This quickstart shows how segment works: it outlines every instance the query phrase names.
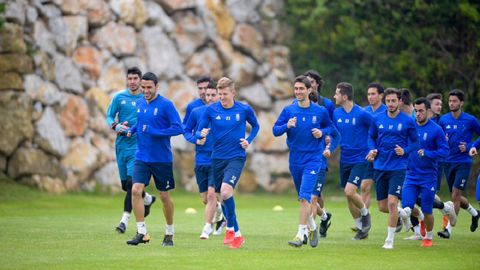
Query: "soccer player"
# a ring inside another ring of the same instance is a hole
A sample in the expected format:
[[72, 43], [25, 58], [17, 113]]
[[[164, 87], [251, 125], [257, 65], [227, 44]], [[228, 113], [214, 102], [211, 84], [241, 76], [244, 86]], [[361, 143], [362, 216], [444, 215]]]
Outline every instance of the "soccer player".
[[[431, 247], [432, 243], [434, 219], [432, 212], [433, 204], [436, 191], [438, 160], [447, 156], [449, 151], [447, 142], [443, 130], [431, 120], [428, 119], [428, 111], [430, 108], [430, 104], [428, 100], [422, 97], [415, 100], [414, 104], [416, 119], [416, 125], [420, 148], [417, 152], [413, 152], [409, 155], [406, 176], [403, 186], [402, 195], [402, 205], [403, 209], [399, 212], [402, 219], [409, 220], [412, 213], [416, 216], [425, 221], [426, 233], [421, 245], [423, 247]], [[414, 208], [415, 202], [420, 194], [421, 200], [421, 207], [422, 213]]]
[[412, 103], [412, 97], [411, 93], [408, 89], [404, 88], [398, 90], [402, 91], [401, 92], [400, 104], [399, 106], [401, 111], [408, 115], [413, 116], [411, 117], [415, 118], [414, 111], [414, 107]]
[[158, 191], [163, 205], [163, 211], [166, 222], [166, 231], [162, 245], [165, 246], [173, 246], [173, 236], [174, 232], [173, 217], [174, 206], [168, 191], [175, 188], [175, 184], [172, 165], [173, 159], [170, 142], [170, 137], [183, 134], [183, 128], [179, 115], [172, 102], [161, 96], [157, 92], [157, 88], [158, 80], [155, 74], [148, 72], [142, 76], [141, 85], [144, 97], [144, 99], [138, 101], [137, 108], [137, 123], [128, 131], [127, 136], [137, 135], [138, 148], [135, 155], [135, 163], [133, 175], [132, 199], [133, 207], [137, 225], [137, 232], [133, 239], [127, 241], [127, 245], [136, 245], [149, 242], [150, 237], [147, 233], [147, 228], [144, 219], [144, 209], [142, 206], [141, 195], [145, 187], [149, 185], [152, 175]]
[[318, 239], [317, 226], [311, 214], [312, 210], [311, 205], [312, 192], [317, 181], [319, 171], [324, 160], [322, 156], [324, 148], [322, 141], [323, 135], [330, 133], [333, 127], [327, 111], [322, 107], [317, 105], [310, 101], [309, 96], [312, 90], [310, 82], [304, 75], [296, 77], [294, 85], [294, 90], [296, 101], [283, 109], [272, 129], [274, 136], [280, 136], [286, 133], [287, 137], [287, 144], [290, 150], [289, 161], [289, 167], [294, 183], [297, 192], [300, 205], [300, 213], [298, 230], [296, 235], [293, 240], [288, 242], [290, 246], [301, 247], [304, 243], [305, 236], [309, 227], [309, 235], [311, 247], [315, 247], [318, 243]]
[[366, 172], [367, 166], [367, 162], [365, 158], [369, 151], [368, 147], [365, 143], [364, 138], [368, 137], [368, 132], [372, 119], [371, 115], [353, 102], [354, 90], [352, 84], [345, 82], [337, 84], [334, 98], [336, 104], [341, 106], [334, 111], [334, 123], [340, 133], [341, 137], [340, 147], [341, 151], [340, 164], [340, 171], [341, 185], [344, 189], [345, 195], [347, 198], [349, 210], [355, 222], [358, 231], [353, 239], [358, 240], [365, 239], [368, 235], [371, 225], [370, 213], [361, 197], [356, 191], [360, 186]]
[[[216, 220], [214, 219], [217, 203], [217, 198], [216, 193], [220, 193], [221, 182], [215, 184], [211, 163], [211, 156], [213, 145], [212, 135], [210, 134], [206, 137], [202, 139], [197, 139], [195, 133], [202, 116], [205, 111], [207, 106], [218, 101], [218, 93], [216, 88], [216, 84], [213, 81], [209, 83], [205, 92], [205, 97], [206, 105], [194, 108], [187, 121], [184, 129], [185, 131], [184, 135], [185, 139], [196, 146], [195, 163], [195, 174], [200, 194], [205, 205], [205, 211], [204, 216], [205, 220], [205, 224], [199, 239], [208, 239], [213, 230], [212, 223], [215, 222], [223, 222], [220, 220]], [[219, 210], [221, 215], [222, 211], [221, 206]]]
[[[236, 93], [235, 85], [231, 79], [224, 77], [218, 81], [217, 86], [220, 101], [213, 104], [207, 107], [202, 117], [196, 133], [197, 139], [204, 139], [211, 132], [214, 144], [211, 157], [214, 178], [217, 183], [221, 182], [220, 194], [223, 202], [224, 215], [227, 220], [227, 227], [223, 243], [233, 249], [238, 249], [244, 244], [245, 240], [240, 231], [235, 211], [234, 190], [238, 182], [246, 160], [246, 150], [256, 136], [259, 130], [259, 126], [254, 111], [249, 105], [238, 102], [234, 100]], [[245, 139], [247, 121], [251, 127], [250, 135]]]
[[[472, 146], [470, 150], [469, 149], [469, 154], [472, 158], [473, 157], [478, 154], [477, 149], [480, 148], [480, 138], [478, 138]], [[479, 174], [477, 179], [476, 188], [476, 199], [479, 204], [480, 204], [480, 173]], [[480, 172], [480, 170], [478, 171]]]
[[426, 98], [430, 103], [431, 109], [430, 107], [429, 114], [429, 118], [434, 122], [435, 122], [437, 125], [440, 119], [442, 108], [442, 94], [438, 93], [431, 93], [426, 96]]
[[205, 95], [207, 89], [209, 84], [214, 82], [213, 81], [210, 77], [205, 76], [200, 78], [196, 81], [197, 86], [197, 90], [199, 98], [194, 100], [187, 105], [185, 115], [183, 121], [184, 126], [186, 124], [193, 109], [203, 106], [207, 103]]
[[450, 113], [444, 114], [440, 119], [439, 124], [443, 129], [446, 134], [450, 150], [448, 157], [445, 160], [445, 173], [457, 216], [459, 212], [460, 207], [466, 210], [472, 217], [470, 229], [473, 233], [477, 228], [480, 215], [478, 211], [474, 208], [462, 194], [466, 187], [468, 181], [472, 160], [468, 152], [472, 143], [473, 132], [480, 136], [480, 123], [475, 117], [462, 111], [465, 96], [463, 91], [457, 89], [449, 91], [449, 97], [448, 101], [449, 105]]
[[[135, 124], [137, 120], [136, 109], [136, 104], [138, 100], [143, 98], [143, 94], [141, 93], [140, 84], [142, 73], [137, 67], [132, 67], [127, 70], [127, 89], [117, 92], [114, 96], [107, 110], [106, 117], [107, 124], [118, 134], [115, 143], [116, 155], [116, 159], [120, 177], [122, 190], [126, 192], [124, 200], [123, 214], [118, 226], [115, 228], [118, 233], [125, 233], [132, 210], [132, 178], [135, 156], [135, 152], [137, 148], [136, 136], [130, 137], [125, 136], [129, 127]], [[155, 202], [156, 198], [144, 192], [145, 217], [149, 215], [151, 205]]]
[[312, 91], [309, 96], [310, 100], [317, 104], [326, 108], [328, 112], [330, 119], [333, 119], [333, 113], [335, 109], [335, 106], [333, 102], [329, 99], [321, 95], [321, 89], [323, 85], [324, 81], [323, 80], [317, 71], [313, 70], [307, 70], [303, 75], [307, 77], [311, 84]]
[[368, 141], [368, 145], [370, 150], [367, 156], [367, 160], [374, 163], [374, 177], [376, 185], [376, 190], [378, 206], [380, 211], [389, 214], [388, 223], [388, 232], [387, 237], [383, 246], [384, 249], [393, 249], [394, 236], [398, 219], [398, 212], [397, 205], [401, 196], [401, 192], [407, 166], [407, 158], [409, 153], [418, 149], [418, 137], [413, 119], [409, 116], [399, 110], [399, 102], [401, 95], [400, 91], [395, 88], [389, 88], [385, 90], [385, 99], [387, 107], [387, 112], [379, 114], [374, 118], [370, 127]]

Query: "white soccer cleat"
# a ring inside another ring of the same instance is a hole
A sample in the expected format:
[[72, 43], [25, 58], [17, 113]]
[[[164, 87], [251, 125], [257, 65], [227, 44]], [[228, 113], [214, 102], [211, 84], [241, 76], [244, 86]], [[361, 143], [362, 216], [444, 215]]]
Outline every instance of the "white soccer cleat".
[[393, 241], [386, 240], [383, 246], [381, 247], [384, 249], [390, 250], [393, 249]]
[[205, 225], [200, 236], [200, 239], [204, 240], [209, 238], [210, 234], [212, 234], [213, 230], [212, 226], [210, 225]]
[[456, 225], [456, 222], [457, 216], [455, 212], [454, 205], [452, 201], [448, 201], [444, 203], [445, 209], [445, 211], [448, 217], [450, 224], [452, 227]]
[[419, 234], [415, 234], [408, 237], [405, 237], [404, 240], [421, 240], [424, 238]]
[[217, 207], [215, 208], [215, 212], [212, 222], [212, 224], [214, 224], [220, 221], [224, 218], [222, 210], [221, 205], [218, 201], [217, 203]]
[[217, 221], [216, 228], [213, 232], [213, 235], [218, 236], [218, 235], [222, 235], [223, 233], [223, 229], [226, 225], [226, 221], [222, 220], [218, 222]]

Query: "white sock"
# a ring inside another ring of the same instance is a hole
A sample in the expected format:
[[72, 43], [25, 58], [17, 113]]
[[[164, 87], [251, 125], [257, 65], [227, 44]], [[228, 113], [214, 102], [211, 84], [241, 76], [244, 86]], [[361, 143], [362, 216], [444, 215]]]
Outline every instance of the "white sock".
[[362, 216], [366, 216], [369, 212], [367, 208], [366, 208], [364, 204], [364, 207], [360, 209], [360, 212]]
[[469, 205], [467, 209], [467, 212], [471, 214], [473, 216], [477, 216], [478, 214], [477, 210], [470, 204]]
[[414, 227], [413, 226], [414, 232], [416, 235], [420, 235], [420, 226], [418, 225]]
[[303, 238], [306, 233], [305, 233], [307, 229], [307, 225], [300, 225], [298, 226], [297, 237], [302, 240], [303, 240]]
[[146, 192], [145, 193], [145, 197], [143, 198], [144, 204], [145, 205], [150, 205], [152, 202], [152, 196]]
[[228, 227], [227, 225], [226, 230], [229, 231], [234, 231], [234, 227]]
[[205, 223], [204, 228], [204, 230], [210, 230], [208, 231], [213, 230], [212, 224], [210, 223]]
[[174, 233], [174, 226], [173, 224], [169, 225], [167, 223], [166, 228], [165, 234], [168, 235], [173, 235]]
[[325, 210], [324, 211], [323, 213], [320, 217], [320, 219], [323, 221], [325, 221], [328, 217]]
[[310, 215], [308, 219], [308, 224], [310, 231], [312, 231], [316, 230], [317, 224], [316, 226], [315, 220], [313, 216], [314, 215]]
[[421, 221], [424, 221], [424, 217], [425, 218], [423, 213], [419, 208], [419, 214], [417, 218]]
[[358, 229], [362, 229], [362, 227], [361, 216], [360, 218], [356, 218], [354, 219], [355, 223], [355, 225]]
[[388, 227], [387, 232], [388, 232], [387, 235], [386, 241], [390, 241], [393, 242], [394, 240], [394, 238], [396, 227]]
[[239, 229], [236, 233], [235, 231], [235, 237], [239, 237], [243, 235], [241, 233]]
[[129, 221], [129, 219], [131, 214], [128, 212], [124, 212], [120, 221], [121, 222], [125, 224], [125, 226], [127, 226]]
[[433, 230], [431, 231], [427, 231], [424, 239], [427, 239], [432, 240], [433, 236]]
[[141, 234], [146, 235], [147, 231], [145, 222], [136, 222], [137, 226], [137, 232]]

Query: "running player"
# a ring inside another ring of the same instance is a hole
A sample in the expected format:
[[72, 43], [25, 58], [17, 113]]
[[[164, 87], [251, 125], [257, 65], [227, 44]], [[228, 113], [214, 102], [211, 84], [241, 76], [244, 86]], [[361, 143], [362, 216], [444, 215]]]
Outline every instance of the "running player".
[[213, 81], [210, 77], [205, 76], [200, 78], [196, 81], [197, 86], [197, 90], [199, 98], [196, 99], [192, 101], [187, 105], [185, 115], [183, 121], [184, 126], [188, 120], [191, 113], [193, 109], [203, 106], [207, 103], [206, 100], [205, 93], [209, 84], [214, 82]]

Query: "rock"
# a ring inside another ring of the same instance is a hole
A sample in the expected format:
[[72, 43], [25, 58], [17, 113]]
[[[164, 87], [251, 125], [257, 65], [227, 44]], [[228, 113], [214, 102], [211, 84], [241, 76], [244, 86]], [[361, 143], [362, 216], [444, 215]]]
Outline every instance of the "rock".
[[156, 25], [157, 27], [161, 27], [165, 32], [170, 33], [174, 31], [175, 29], [175, 23], [165, 12], [161, 6], [154, 2], [148, 1], [146, 3], [148, 15], [148, 19], [147, 22], [151, 25]]
[[148, 71], [147, 67], [146, 60], [139, 57], [124, 57], [126, 58], [122, 58], [121, 61], [124, 67], [127, 69], [134, 66], [138, 67], [141, 71], [145, 72]]
[[65, 184], [64, 182], [66, 190], [68, 191], [72, 191], [76, 192], [81, 191], [81, 183], [79, 178], [76, 174], [71, 171], [68, 171], [67, 174]]
[[32, 120], [35, 121], [39, 120], [42, 117], [43, 113], [43, 107], [42, 103], [37, 101], [34, 105], [33, 107], [32, 116]]
[[206, 42], [207, 37], [205, 27], [201, 19], [190, 12], [184, 13], [179, 13], [174, 16], [174, 20], [176, 21], [176, 26], [174, 36], [177, 46], [179, 52], [186, 58], [190, 56], [193, 53]]
[[0, 125], [3, 129], [2, 134], [0, 137], [0, 153], [7, 156], [11, 155], [21, 142], [32, 139], [34, 134], [34, 131], [32, 123], [32, 100], [27, 95], [9, 91], [7, 92], [0, 92], [0, 115], [3, 115], [0, 119]]
[[4, 173], [5, 174], [7, 170], [7, 157], [0, 154], [0, 172]]
[[256, 177], [256, 182], [263, 188], [268, 191], [272, 190], [271, 184], [272, 180], [272, 175], [277, 175], [289, 173], [288, 154], [281, 154], [283, 155], [275, 154], [268, 154], [257, 152], [252, 155], [252, 158], [249, 169], [250, 168]]
[[86, 92], [85, 97], [88, 100], [93, 102], [103, 113], [104, 114], [106, 114], [108, 107], [110, 103], [110, 97], [103, 91], [99, 88], [95, 87], [90, 89]]
[[88, 25], [87, 18], [83, 16], [65, 16], [61, 17], [55, 17], [49, 19], [49, 27], [54, 37], [58, 49], [66, 53], [67, 56], [71, 56], [73, 51], [77, 46], [78, 40], [85, 39], [87, 38], [88, 30]]
[[276, 193], [283, 193], [287, 191], [291, 191], [296, 192], [295, 189], [295, 187], [292, 179], [291, 178], [283, 177], [277, 177], [271, 185], [271, 192]]
[[238, 24], [235, 28], [235, 30], [232, 37], [232, 41], [233, 45], [239, 47], [240, 50], [244, 51], [255, 58], [257, 61], [261, 61], [263, 56], [263, 37], [255, 28], [250, 25], [246, 24]]
[[19, 183], [29, 186], [34, 187], [42, 191], [47, 192], [53, 194], [62, 194], [66, 192], [65, 184], [64, 183], [60, 178], [47, 176], [45, 175], [40, 175], [36, 174], [31, 176], [22, 177]]
[[27, 176], [36, 174], [45, 175], [62, 178], [65, 175], [60, 165], [56, 159], [46, 154], [42, 151], [38, 149], [21, 147], [11, 157], [8, 164], [8, 175], [13, 178], [18, 178], [23, 176]]
[[235, 52], [233, 55], [231, 64], [228, 68], [228, 75], [235, 83], [238, 87], [242, 86], [246, 86], [252, 84], [254, 80], [254, 76], [256, 72], [257, 65], [253, 59], [242, 54]]
[[195, 0], [154, 0], [158, 3], [170, 14], [176, 11], [181, 10], [194, 8], [196, 5]]
[[143, 0], [110, 0], [110, 6], [114, 12], [118, 15], [120, 21], [133, 26], [137, 29], [141, 29], [147, 20], [148, 18], [148, 13], [145, 5]]
[[17, 0], [15, 1], [7, 1], [5, 8], [4, 18], [8, 21], [10, 22], [14, 22], [18, 24], [22, 25], [25, 23], [26, 13], [27, 1], [23, 0]]
[[107, 135], [113, 131], [107, 126], [106, 122], [106, 118], [104, 113], [100, 111], [101, 110], [97, 107], [90, 109], [90, 116], [88, 120], [88, 125], [91, 130], [100, 133]]
[[55, 38], [52, 33], [49, 32], [45, 25], [43, 21], [36, 21], [34, 25], [34, 30], [33, 37], [36, 45], [42, 50], [50, 54], [54, 53], [56, 49], [55, 44]]
[[121, 185], [119, 179], [119, 174], [117, 168], [116, 162], [110, 162], [104, 166], [99, 170], [95, 172], [93, 177], [96, 183], [100, 188], [100, 190], [108, 192], [116, 192], [121, 191]]
[[117, 24], [112, 21], [97, 30], [91, 39], [93, 43], [102, 48], [108, 49], [112, 54], [119, 57], [133, 55], [135, 52], [137, 46], [135, 32], [134, 28], [128, 26]]
[[58, 6], [59, 6], [62, 13], [71, 15], [71, 14], [75, 15], [80, 13], [83, 12], [81, 4], [81, 2], [77, 0], [54, 0], [53, 2]]
[[102, 61], [100, 52], [95, 48], [91, 46], [79, 46], [73, 53], [72, 58], [74, 62], [89, 74], [89, 76], [92, 80], [96, 80], [99, 78], [101, 70]]
[[24, 84], [25, 92], [34, 100], [40, 101], [44, 104], [49, 106], [53, 105], [57, 103], [62, 99], [62, 95], [56, 86], [52, 83], [48, 81], [44, 81], [41, 77], [31, 74], [33, 75], [28, 75], [24, 76]]
[[[115, 156], [114, 143], [106, 138], [98, 134], [94, 134], [91, 139], [92, 144], [95, 148], [99, 150], [99, 156], [100, 162], [98, 163], [106, 163], [108, 162], [115, 161]], [[115, 133], [111, 130], [109, 130], [110, 134], [111, 134]], [[106, 124], [103, 125], [106, 126]]]
[[275, 45], [264, 50], [265, 58], [273, 70], [277, 71], [277, 76], [282, 79], [290, 81], [293, 81], [295, 75], [289, 61], [289, 49], [285, 46], [279, 45]]
[[[240, 192], [246, 193], [250, 193], [254, 192], [257, 188], [258, 184], [256, 180], [257, 178], [253, 172], [248, 169], [244, 169], [238, 182], [238, 188]], [[244, 167], [248, 168], [249, 163], [250, 163], [247, 158], [246, 166]]]
[[140, 35], [144, 42], [144, 47], [146, 54], [147, 63], [150, 70], [158, 76], [170, 79], [183, 74], [183, 66], [179, 55], [172, 41], [157, 27], [144, 27], [142, 30]]
[[54, 59], [53, 59], [44, 51], [41, 50], [37, 51], [33, 57], [34, 63], [36, 68], [37, 68], [36, 72], [38, 72], [38, 75], [42, 75], [43, 78], [49, 81], [54, 81], [55, 79], [55, 66]]
[[33, 64], [32, 60], [28, 55], [24, 54], [0, 54], [0, 72], [4, 73], [5, 72], [16, 72], [22, 74], [31, 73], [33, 70]]
[[290, 98], [294, 97], [293, 84], [293, 80], [289, 81], [281, 80], [276, 74], [276, 72], [273, 72], [263, 78], [262, 82], [265, 85], [270, 96], [272, 96], [277, 99]]
[[79, 136], [83, 135], [87, 127], [89, 117], [89, 113], [87, 105], [84, 99], [80, 97], [73, 95], [67, 95], [62, 102], [62, 106], [61, 110], [59, 114], [59, 120], [64, 130], [66, 136]]
[[229, 9], [225, 7], [224, 1], [206, 0], [206, 6], [215, 25], [219, 36], [224, 39], [228, 40], [233, 32], [235, 25], [235, 21], [232, 16]]
[[54, 58], [55, 66], [55, 81], [61, 90], [72, 91], [75, 93], [83, 93], [84, 90], [82, 84], [80, 72], [71, 59], [63, 56], [57, 53]]
[[30, 6], [27, 6], [26, 13], [26, 19], [29, 24], [34, 24], [37, 20], [38, 16], [38, 12], [37, 11], [34, 7]]
[[50, 107], [46, 107], [40, 120], [36, 122], [35, 127], [37, 134], [35, 138], [35, 143], [39, 145], [45, 151], [54, 155], [58, 157], [64, 156], [67, 152], [69, 148], [69, 141], [66, 137], [53, 109]]
[[242, 98], [248, 101], [248, 103], [252, 106], [257, 107], [261, 109], [268, 109], [272, 107], [272, 100], [270, 96], [268, 95], [266, 90], [264, 86], [260, 83], [255, 83], [255, 84], [248, 86], [242, 87], [238, 89], [239, 95]]
[[26, 45], [23, 39], [23, 30], [21, 26], [15, 24], [9, 23], [5, 23], [1, 32], [0, 30], [0, 53], [26, 53]]
[[183, 113], [185, 110], [188, 103], [196, 97], [196, 90], [197, 92], [196, 83], [187, 78], [182, 81], [172, 81], [169, 83], [167, 88], [161, 87], [159, 92], [160, 94], [173, 102], [176, 108], [182, 117]]
[[80, 181], [85, 180], [91, 174], [94, 169], [101, 165], [97, 163], [97, 158], [99, 151], [83, 138], [77, 138], [71, 142], [70, 148], [66, 156], [62, 158], [61, 163], [64, 167], [78, 175]]
[[41, 0], [34, 0], [33, 3], [38, 10], [42, 17], [48, 18], [52, 18], [61, 16], [62, 14], [61, 10], [55, 5]]
[[196, 78], [207, 75], [211, 76], [213, 78], [221, 78], [223, 74], [223, 68], [222, 63], [218, 54], [213, 48], [207, 48], [203, 50], [192, 55], [188, 60], [185, 66], [186, 72], [189, 77]]
[[80, 5], [81, 9], [85, 11], [87, 15], [88, 21], [89, 26], [96, 27], [104, 25], [112, 19], [113, 15], [111, 11], [107, 1], [101, 0], [79, 0]]
[[184, 151], [192, 150], [191, 145], [190, 143], [186, 141], [184, 137], [182, 135], [178, 135], [178, 136], [171, 137], [171, 146], [172, 148], [177, 150]]
[[0, 77], [0, 90], [23, 90], [23, 84], [21, 76], [17, 73], [9, 72], [5, 72], [7, 73], [3, 73]]
[[231, 12], [232, 16], [236, 21], [241, 23], [246, 22], [252, 22], [254, 23], [259, 21], [260, 17], [257, 12], [259, 4], [263, 1], [261, 0], [244, 0], [240, 1], [236, 0], [226, 0], [226, 4], [228, 8]]
[[105, 65], [101, 73], [98, 83], [99, 86], [103, 91], [108, 92], [113, 90], [126, 89], [126, 71], [124, 67], [120, 63], [112, 62], [112, 63]]
[[220, 57], [225, 67], [226, 66], [230, 66], [232, 62], [233, 56], [235, 51], [234, 51], [233, 47], [229, 41], [222, 39], [217, 39], [213, 42], [215, 42], [216, 49], [217, 49], [220, 55]]
[[261, 33], [262, 36], [266, 42], [271, 43], [275, 43], [280, 40], [280, 37], [282, 37], [284, 29], [278, 20], [274, 19], [272, 20], [262, 20], [260, 23], [259, 28], [258, 28]]
[[279, 16], [277, 15], [281, 15], [284, 10], [284, 3], [283, 1], [271, 0], [263, 0], [262, 5], [261, 3], [260, 10], [261, 14], [269, 18], [274, 18]]

